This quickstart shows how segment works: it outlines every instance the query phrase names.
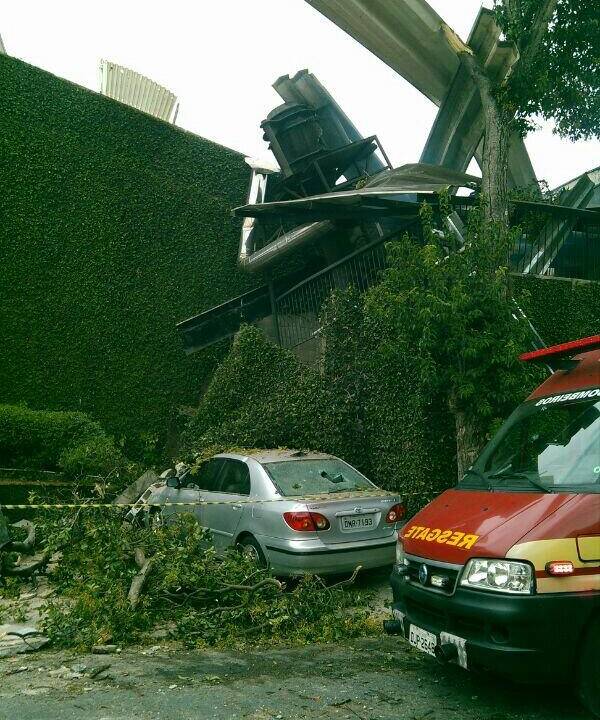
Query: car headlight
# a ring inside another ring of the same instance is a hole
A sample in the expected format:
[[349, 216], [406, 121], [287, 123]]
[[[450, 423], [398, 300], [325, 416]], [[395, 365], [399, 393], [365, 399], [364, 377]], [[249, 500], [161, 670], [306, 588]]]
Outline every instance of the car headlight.
[[532, 567], [528, 563], [501, 559], [480, 559], [476, 558], [468, 561], [463, 571], [460, 583], [463, 586], [506, 593], [523, 594], [533, 593], [534, 587]]

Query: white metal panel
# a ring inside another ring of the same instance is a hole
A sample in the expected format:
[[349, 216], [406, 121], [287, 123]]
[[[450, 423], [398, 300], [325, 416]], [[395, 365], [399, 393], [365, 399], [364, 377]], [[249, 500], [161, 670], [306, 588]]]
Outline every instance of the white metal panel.
[[459, 65], [458, 57], [445, 38], [441, 29], [444, 22], [425, 0], [305, 0], [311, 5], [385, 62], [437, 105], [441, 104]]
[[171, 123], [175, 121], [178, 108], [178, 98], [167, 89], [144, 76], [130, 69], [102, 59], [100, 66], [100, 92], [105, 95], [160, 119]]

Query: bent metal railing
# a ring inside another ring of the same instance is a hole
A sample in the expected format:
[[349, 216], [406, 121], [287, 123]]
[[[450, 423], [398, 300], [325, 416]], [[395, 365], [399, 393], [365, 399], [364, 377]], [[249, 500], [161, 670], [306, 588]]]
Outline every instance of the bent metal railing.
[[[575, 210], [558, 206], [524, 203], [513, 207], [512, 224], [520, 228], [521, 232], [510, 255], [509, 266], [514, 273], [543, 275], [600, 281], [600, 212]], [[302, 281], [275, 299], [274, 306], [280, 343], [287, 349], [296, 348], [317, 338], [320, 330], [320, 316], [324, 303], [334, 289], [344, 289], [353, 287], [362, 293], [376, 283], [387, 264], [385, 244], [392, 236], [388, 235], [377, 239]], [[418, 242], [422, 241], [420, 222], [416, 221], [400, 232], [407, 232]], [[469, 205], [464, 198], [457, 198], [455, 210], [466, 221]]]
[[378, 239], [294, 286], [275, 300], [280, 342], [283, 347], [292, 348], [313, 338], [319, 327], [319, 316], [324, 303], [334, 289], [345, 289], [351, 287], [363, 292], [377, 282], [381, 271], [386, 267], [386, 253], [383, 239]]

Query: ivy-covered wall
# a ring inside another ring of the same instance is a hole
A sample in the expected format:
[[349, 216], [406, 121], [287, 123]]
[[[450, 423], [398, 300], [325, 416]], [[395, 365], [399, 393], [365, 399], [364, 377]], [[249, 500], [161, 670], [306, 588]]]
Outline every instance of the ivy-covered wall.
[[118, 436], [152, 436], [164, 432], [175, 407], [196, 404], [200, 390], [224, 350], [221, 346], [186, 358], [174, 324], [249, 288], [253, 281], [235, 269], [239, 226], [230, 216], [230, 209], [244, 201], [250, 173], [241, 155], [9, 57], [0, 54], [0, 403], [26, 402], [33, 408], [87, 411]]
[[544, 340], [549, 345], [568, 341], [600, 333], [600, 283], [556, 278], [546, 278], [531, 276], [519, 276], [514, 279], [517, 288], [524, 290], [524, 310]]

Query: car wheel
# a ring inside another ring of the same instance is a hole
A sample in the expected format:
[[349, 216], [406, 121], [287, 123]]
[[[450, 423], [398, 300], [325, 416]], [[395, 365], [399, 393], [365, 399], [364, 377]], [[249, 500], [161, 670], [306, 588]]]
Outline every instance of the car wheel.
[[246, 536], [241, 538], [237, 545], [238, 549], [247, 557], [253, 561], [258, 567], [265, 568], [268, 566], [262, 549], [253, 536]]
[[584, 637], [579, 660], [578, 677], [578, 694], [583, 705], [594, 715], [600, 718], [600, 651], [600, 617], [596, 617], [584, 631]]

